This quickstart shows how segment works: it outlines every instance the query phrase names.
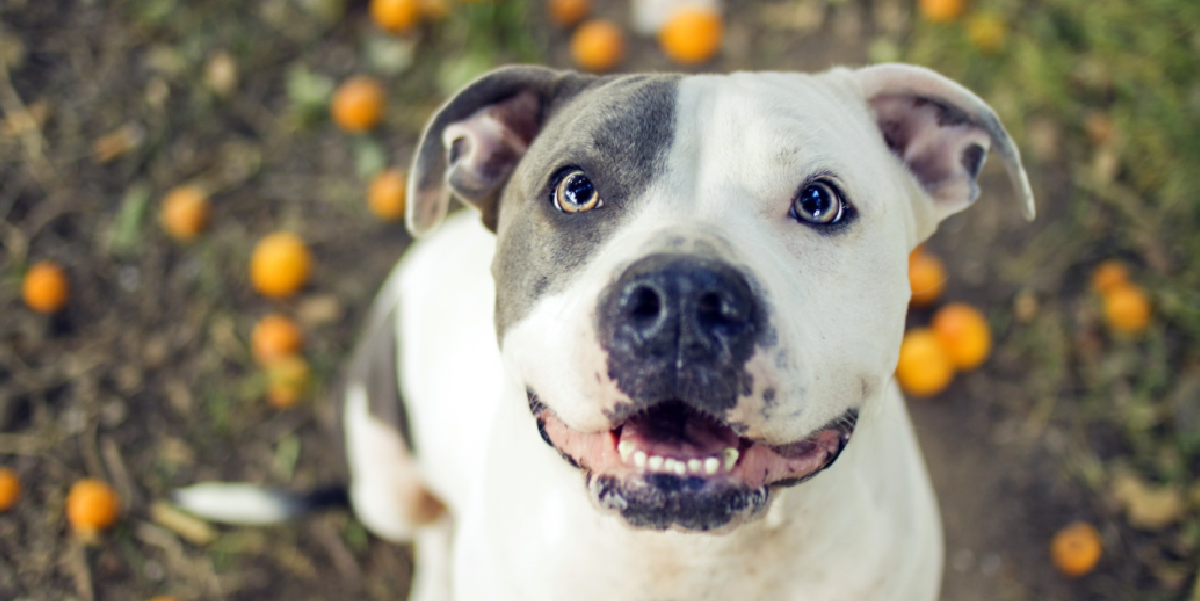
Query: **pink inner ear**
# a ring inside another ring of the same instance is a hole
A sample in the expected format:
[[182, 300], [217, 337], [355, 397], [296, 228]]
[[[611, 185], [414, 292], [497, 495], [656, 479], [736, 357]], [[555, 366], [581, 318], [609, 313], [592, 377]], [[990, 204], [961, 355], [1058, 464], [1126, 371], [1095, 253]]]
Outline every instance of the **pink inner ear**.
[[991, 142], [988, 133], [959, 109], [928, 99], [910, 95], [880, 95], [871, 99], [870, 103], [875, 112], [878, 124], [889, 148], [899, 156], [934, 200], [948, 205], [954, 210], [961, 209], [973, 202], [979, 194], [975, 180]]
[[451, 190], [466, 201], [476, 204], [489, 199], [505, 181], [522, 157], [537, 132], [540, 105], [536, 95], [530, 92], [523, 92], [511, 98], [480, 110], [468, 118], [448, 125], [442, 134], [449, 165], [446, 175], [446, 180]]

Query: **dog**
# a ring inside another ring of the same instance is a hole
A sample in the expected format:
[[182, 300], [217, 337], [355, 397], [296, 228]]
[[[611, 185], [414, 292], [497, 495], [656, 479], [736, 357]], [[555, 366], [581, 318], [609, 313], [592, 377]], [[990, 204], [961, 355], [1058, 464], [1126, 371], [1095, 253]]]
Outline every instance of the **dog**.
[[[992, 109], [976, 95], [933, 71], [911, 65], [887, 64], [815, 74], [765, 73], [594, 76], [530, 66], [499, 68], [466, 85], [431, 117], [415, 151], [408, 192], [407, 227], [420, 238], [382, 287], [340, 390], [353, 511], [371, 531], [385, 539], [415, 542], [416, 570], [410, 600], [512, 600], [934, 600], [939, 594], [944, 546], [935, 498], [894, 375], [908, 301], [907, 256], [944, 219], [976, 201], [978, 174], [989, 149], [998, 153], [1030, 219], [1034, 201], [1017, 149]], [[202, 487], [179, 495], [185, 509], [229, 517], [230, 496], [215, 504]], [[257, 515], [293, 515], [320, 503], [292, 496], [232, 502], [273, 506]], [[474, 209], [447, 217], [452, 196]]]

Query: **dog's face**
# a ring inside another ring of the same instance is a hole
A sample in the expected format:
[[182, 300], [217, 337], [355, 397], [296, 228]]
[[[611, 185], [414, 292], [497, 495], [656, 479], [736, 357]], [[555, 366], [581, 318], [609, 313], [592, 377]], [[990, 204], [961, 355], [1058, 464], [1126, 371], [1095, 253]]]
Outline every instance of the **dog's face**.
[[495, 262], [497, 335], [507, 371], [523, 384], [542, 439], [579, 470], [597, 506], [639, 527], [713, 530], [759, 515], [777, 488], [801, 482], [833, 463], [850, 438], [858, 416], [883, 389], [895, 366], [909, 293], [906, 269], [908, 251], [931, 233], [939, 220], [974, 201], [974, 180], [989, 145], [998, 147], [1023, 191], [1028, 191], [1011, 142], [989, 109], [970, 93], [925, 70], [896, 66], [819, 75], [639, 76], [600, 79], [529, 68], [498, 71], [469, 86], [430, 123], [414, 166], [410, 224], [420, 232], [445, 213], [445, 186], [478, 208], [498, 237]]

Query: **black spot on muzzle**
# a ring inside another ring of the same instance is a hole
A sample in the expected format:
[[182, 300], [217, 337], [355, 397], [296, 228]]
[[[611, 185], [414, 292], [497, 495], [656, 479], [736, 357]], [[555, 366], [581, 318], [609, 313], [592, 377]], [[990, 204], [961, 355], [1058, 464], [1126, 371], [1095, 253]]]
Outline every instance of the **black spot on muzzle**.
[[599, 304], [599, 332], [602, 345], [608, 353], [608, 376], [633, 400], [638, 410], [673, 398], [714, 416], [735, 406], [739, 392], [751, 383], [745, 366], [763, 329], [763, 311], [749, 279], [737, 268], [721, 260], [690, 255], [658, 254], [645, 257], [632, 264], [604, 293]]
[[591, 494], [602, 509], [619, 514], [630, 526], [660, 530], [671, 528], [702, 532], [714, 530], [755, 517], [766, 507], [770, 492], [766, 487], [752, 489], [744, 486], [706, 484], [706, 480], [662, 474], [648, 476], [644, 479], [621, 479], [607, 475], [594, 478], [589, 474], [588, 483]]

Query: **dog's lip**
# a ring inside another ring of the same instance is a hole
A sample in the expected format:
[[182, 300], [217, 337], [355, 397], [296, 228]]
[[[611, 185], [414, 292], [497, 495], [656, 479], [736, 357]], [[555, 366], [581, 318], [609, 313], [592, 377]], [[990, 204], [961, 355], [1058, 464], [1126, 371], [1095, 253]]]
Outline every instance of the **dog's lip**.
[[708, 417], [729, 430], [724, 446], [707, 445], [703, 448], [693, 448], [686, 445], [670, 446], [641, 440], [632, 448], [622, 445], [624, 430], [637, 416], [627, 419], [611, 430], [588, 432], [572, 429], [544, 404], [536, 403], [530, 405], [543, 439], [572, 465], [594, 474], [625, 478], [660, 473], [727, 481], [753, 488], [774, 485], [790, 485], [810, 478], [833, 463], [847, 443], [854, 429], [857, 412], [851, 411], [801, 439], [790, 443], [778, 444], [737, 436], [724, 422]]

